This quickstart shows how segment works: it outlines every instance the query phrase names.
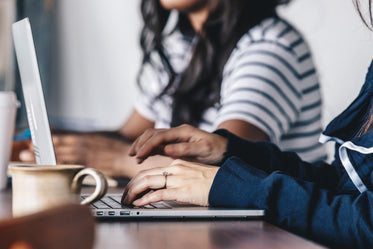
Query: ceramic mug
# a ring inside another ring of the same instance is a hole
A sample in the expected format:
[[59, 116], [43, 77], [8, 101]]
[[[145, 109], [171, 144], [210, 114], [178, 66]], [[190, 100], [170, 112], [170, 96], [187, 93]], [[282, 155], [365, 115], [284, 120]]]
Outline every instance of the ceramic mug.
[[[13, 216], [20, 216], [36, 212], [66, 203], [74, 203], [89, 204], [99, 199], [104, 196], [107, 190], [107, 182], [103, 174], [96, 170], [91, 168], [85, 168], [80, 165], [47, 165], [23, 164], [21, 165], [11, 165], [10, 168], [12, 176], [12, 202]], [[95, 191], [87, 198], [80, 202], [80, 192], [83, 180], [88, 175], [92, 176], [95, 180], [96, 184]]]

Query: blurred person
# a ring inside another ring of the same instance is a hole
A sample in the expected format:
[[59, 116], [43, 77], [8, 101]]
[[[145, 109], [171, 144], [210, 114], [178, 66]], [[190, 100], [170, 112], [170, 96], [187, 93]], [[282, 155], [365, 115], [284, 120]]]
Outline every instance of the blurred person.
[[[141, 35], [141, 45], [144, 55], [138, 81], [141, 91], [132, 113], [127, 121], [117, 132], [93, 133], [67, 133], [54, 136], [57, 160], [61, 163], [79, 163], [102, 170], [106, 175], [133, 177], [139, 170], [171, 162], [172, 158], [156, 156], [137, 168], [135, 160], [127, 156], [129, 144], [148, 128], [169, 128], [184, 124], [189, 124], [207, 131], [224, 128], [244, 138], [254, 141], [271, 141], [277, 144], [283, 149], [298, 152], [304, 160], [315, 161], [326, 157], [325, 151], [317, 141], [318, 135], [321, 131], [321, 97], [318, 79], [309, 48], [299, 32], [277, 15], [275, 9], [278, 5], [288, 3], [288, 0], [142, 0], [141, 7], [144, 25]], [[172, 24], [172, 13], [177, 14], [176, 22]], [[27, 151], [20, 157], [27, 161]]]

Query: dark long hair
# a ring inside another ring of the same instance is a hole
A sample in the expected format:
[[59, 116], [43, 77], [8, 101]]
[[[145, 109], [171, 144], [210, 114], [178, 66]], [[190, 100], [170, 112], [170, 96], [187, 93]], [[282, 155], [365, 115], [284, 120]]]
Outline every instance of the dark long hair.
[[[292, 0], [206, 0], [208, 6], [215, 6], [210, 8], [209, 15], [202, 29], [201, 35], [195, 33], [185, 13], [180, 12], [177, 27], [184, 35], [197, 38], [189, 65], [181, 75], [177, 75], [164, 52], [163, 41], [166, 35], [163, 32], [171, 12], [163, 8], [158, 0], [142, 0], [141, 8], [144, 24], [141, 34], [141, 45], [143, 52], [143, 66], [139, 73], [139, 79], [144, 67], [148, 63], [153, 64], [151, 57], [154, 52], [158, 54], [161, 62], [169, 77], [168, 83], [158, 98], [169, 93], [173, 98], [171, 127], [186, 123], [196, 126], [200, 123], [204, 111], [219, 101], [223, 67], [237, 42], [244, 33], [267, 17], [276, 16], [275, 9], [277, 5], [287, 3]], [[138, 80], [141, 88], [146, 88], [145, 84]]]
[[[373, 31], [373, 15], [372, 0], [366, 0], [368, 11], [368, 13], [364, 13], [362, 9], [361, 2], [361, 0], [353, 0], [355, 6], [361, 18], [366, 26]], [[365, 134], [370, 131], [373, 127], [373, 107], [371, 107], [366, 119], [360, 130], [357, 135], [361, 135]]]
[[355, 6], [358, 11], [359, 14], [364, 23], [369, 29], [373, 30], [373, 7], [372, 0], [366, 0], [366, 2], [363, 2], [367, 4], [368, 5], [363, 7], [367, 7], [367, 13], [363, 11], [362, 2], [362, 0], [353, 0]]

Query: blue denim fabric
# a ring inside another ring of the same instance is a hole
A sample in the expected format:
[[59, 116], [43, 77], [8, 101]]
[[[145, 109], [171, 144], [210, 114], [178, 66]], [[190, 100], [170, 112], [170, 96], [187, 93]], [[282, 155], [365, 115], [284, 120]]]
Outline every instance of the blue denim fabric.
[[329, 123], [323, 134], [332, 137], [337, 137], [345, 141], [349, 141], [357, 134], [370, 111], [372, 105], [373, 95], [373, 61], [369, 68], [366, 80], [357, 98], [339, 115]]
[[373, 176], [373, 129], [363, 135], [357, 135], [371, 108], [373, 92], [373, 62], [369, 70], [365, 83], [359, 95], [348, 108], [330, 123], [324, 134], [342, 142], [337, 147], [345, 150], [349, 162], [366, 187], [366, 191], [360, 191], [352, 181], [343, 164], [340, 157], [341, 153], [337, 153], [332, 165], [322, 162], [311, 164], [303, 161], [294, 153], [280, 151], [276, 145], [266, 142], [251, 142], [240, 138], [224, 130], [219, 130], [215, 132], [228, 138], [228, 146], [224, 159], [211, 187], [209, 195], [209, 203], [213, 206], [244, 207], [266, 209], [266, 220], [284, 228], [334, 248], [373, 248], [373, 194], [372, 190]]

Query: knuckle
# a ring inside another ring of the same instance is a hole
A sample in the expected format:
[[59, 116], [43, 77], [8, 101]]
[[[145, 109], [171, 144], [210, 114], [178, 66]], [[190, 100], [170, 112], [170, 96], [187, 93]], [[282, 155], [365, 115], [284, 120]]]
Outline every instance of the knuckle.
[[175, 166], [175, 167], [183, 163], [183, 160], [179, 159], [175, 159], [173, 162], [173, 166]]
[[146, 175], [146, 170], [140, 170], [137, 175], [136, 178], [138, 178]]
[[158, 191], [157, 191], [154, 193], [156, 198], [162, 200], [164, 197], [164, 191], [162, 190]]
[[134, 191], [132, 187], [128, 189], [127, 194], [128, 196], [132, 196], [134, 193]]
[[192, 153], [192, 148], [189, 146], [185, 146], [181, 147], [180, 145], [180, 148], [178, 148], [176, 147], [177, 152], [179, 152], [183, 154], [184, 155], [188, 155]]
[[155, 129], [153, 128], [149, 128], [143, 133], [147, 135], [154, 133]]
[[136, 141], [140, 141], [144, 139], [144, 137], [150, 136], [149, 135], [151, 131], [150, 132], [150, 128], [146, 129], [136, 140]]
[[200, 146], [209, 150], [211, 150], [213, 146], [213, 145], [210, 141], [202, 140], [198, 142], [200, 143], [198, 144], [202, 145]]
[[172, 163], [171, 165], [173, 169], [180, 169], [180, 168], [182, 165], [184, 161], [180, 159], [175, 159]]
[[182, 171], [184, 167], [184, 166], [180, 164], [175, 164], [177, 165], [173, 165], [171, 168], [171, 171], [176, 173], [176, 174]]
[[146, 174], [143, 178], [144, 183], [145, 182], [148, 182], [150, 180], [151, 176], [147, 175]]
[[162, 134], [159, 132], [157, 132], [152, 135], [152, 139], [157, 140], [159, 140], [160, 139]]
[[143, 185], [145, 185], [146, 187], [150, 187], [149, 186], [152, 176], [147, 175], [145, 176], [144, 176], [142, 180], [143, 182], [142, 181]]
[[192, 126], [188, 124], [183, 124], [179, 126], [180, 128], [185, 130], [186, 131], [190, 131], [194, 129], [193, 126]]
[[149, 195], [145, 195], [141, 197], [142, 200], [146, 202], [149, 202], [150, 198], [150, 196]]

